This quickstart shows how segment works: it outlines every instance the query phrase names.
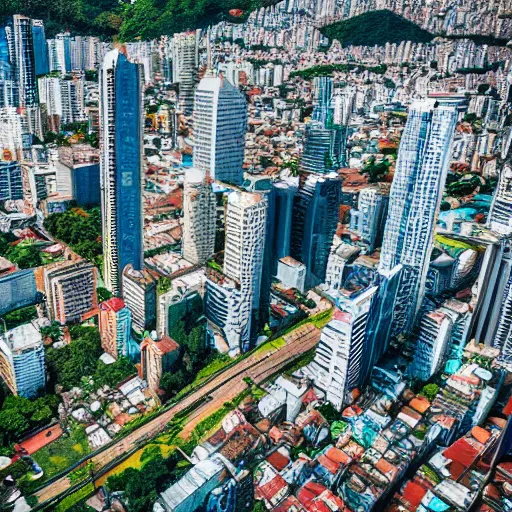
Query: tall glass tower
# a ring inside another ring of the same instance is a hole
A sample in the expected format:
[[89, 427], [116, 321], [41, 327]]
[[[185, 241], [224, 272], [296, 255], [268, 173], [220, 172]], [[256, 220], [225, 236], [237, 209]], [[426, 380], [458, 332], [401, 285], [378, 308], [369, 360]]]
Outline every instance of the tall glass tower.
[[49, 73], [49, 65], [48, 48], [45, 34], [44, 25], [42, 20], [32, 20], [32, 27], [33, 41], [35, 60], [35, 70], [36, 76], [43, 75]]
[[8, 19], [6, 26], [1, 30], [5, 33], [0, 36], [0, 59], [5, 62], [6, 58], [6, 54], [5, 49], [7, 49], [10, 71], [10, 78], [13, 87], [12, 98], [13, 104], [7, 106], [16, 106], [21, 107], [36, 106], [38, 102], [34, 47], [32, 29], [32, 19], [19, 15], [14, 15]]
[[402, 265], [401, 285], [397, 289], [394, 301], [391, 336], [410, 332], [414, 324], [423, 299], [426, 278], [432, 247], [436, 219], [450, 162], [453, 138], [458, 115], [456, 106], [444, 104], [430, 99], [414, 103], [410, 108], [407, 122], [400, 144], [394, 179], [390, 193], [389, 207], [380, 259], [379, 272], [389, 273], [397, 265]]
[[142, 67], [128, 60], [122, 50], [116, 49], [106, 55], [100, 72], [101, 160], [101, 201], [103, 226], [104, 274], [106, 287], [115, 294], [119, 294], [121, 290], [121, 277], [123, 269], [130, 263], [135, 270], [142, 270], [143, 264], [142, 170], [142, 151], [143, 121], [142, 98]]

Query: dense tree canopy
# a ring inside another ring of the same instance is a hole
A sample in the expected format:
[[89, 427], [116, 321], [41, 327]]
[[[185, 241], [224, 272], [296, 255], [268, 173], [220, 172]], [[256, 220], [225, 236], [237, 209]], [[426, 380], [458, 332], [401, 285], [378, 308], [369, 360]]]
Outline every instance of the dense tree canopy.
[[322, 33], [330, 39], [337, 39], [345, 46], [352, 45], [356, 46], [361, 45], [372, 46], [376, 45], [383, 46], [388, 42], [398, 44], [403, 41], [410, 41], [420, 43], [426, 43], [431, 41], [435, 37], [417, 25], [388, 10], [378, 10], [361, 14], [352, 18], [326, 26], [322, 29]]
[[26, 398], [17, 396], [8, 396], [5, 400], [0, 410], [0, 445], [5, 447], [21, 439], [29, 431], [48, 424], [56, 414], [59, 401], [58, 397], [54, 395], [48, 395], [34, 400], [30, 400]]
[[70, 245], [72, 249], [86, 259], [93, 261], [102, 253], [101, 236], [101, 212], [99, 206], [88, 210], [80, 208], [74, 208], [68, 211], [61, 213], [55, 213], [48, 216], [44, 222], [44, 227], [57, 239]]
[[46, 355], [47, 364], [52, 384], [61, 385], [66, 390], [76, 386], [83, 386], [82, 377], [92, 378], [94, 389], [107, 385], [113, 387], [127, 377], [136, 373], [134, 365], [125, 357], [121, 357], [114, 363], [110, 365], [104, 364], [99, 358], [103, 352], [99, 332], [96, 328], [83, 326], [71, 326], [70, 331], [72, 343], [59, 349], [49, 348]]
[[[146, 40], [173, 33], [197, 28], [226, 19], [234, 22], [242, 20], [250, 11], [265, 5], [271, 4], [272, 0], [140, 0], [132, 3], [113, 0], [5, 0], [0, 3], [0, 17], [18, 13], [24, 14], [33, 18], [44, 20], [48, 37], [52, 37], [57, 33], [68, 30], [74, 34], [96, 35], [108, 40], [115, 36], [124, 41], [142, 39]], [[245, 15], [240, 18], [234, 18], [228, 14], [230, 9], [241, 9]]]

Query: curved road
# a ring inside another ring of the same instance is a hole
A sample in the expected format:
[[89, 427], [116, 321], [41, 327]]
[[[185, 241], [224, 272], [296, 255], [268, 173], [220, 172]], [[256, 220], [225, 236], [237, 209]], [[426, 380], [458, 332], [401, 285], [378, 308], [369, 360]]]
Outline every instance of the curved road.
[[[313, 348], [318, 342], [320, 338], [320, 331], [311, 324], [306, 324], [293, 331], [284, 337], [286, 345], [266, 351], [257, 350], [251, 355], [218, 375], [163, 413], [112, 445], [107, 447], [91, 459], [97, 472], [118, 457], [133, 448], [136, 444], [154, 437], [163, 431], [167, 425], [177, 413], [192, 406], [198, 401], [209, 396], [211, 400], [200, 405], [189, 414], [187, 423], [181, 435], [186, 438], [198, 423], [220, 408], [226, 401], [230, 401], [242, 392], [246, 387], [243, 377], [249, 377], [256, 383], [260, 383], [279, 371], [299, 356]], [[40, 504], [57, 496], [71, 487], [71, 483], [67, 475], [39, 490], [35, 494]]]

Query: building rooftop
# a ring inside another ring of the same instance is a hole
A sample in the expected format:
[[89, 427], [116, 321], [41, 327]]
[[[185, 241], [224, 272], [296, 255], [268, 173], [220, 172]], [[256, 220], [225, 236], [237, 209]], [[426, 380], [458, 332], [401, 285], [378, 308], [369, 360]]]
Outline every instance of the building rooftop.
[[116, 297], [112, 297], [112, 298], [105, 301], [100, 304], [100, 308], [105, 311], [109, 311], [118, 312], [125, 307], [125, 305], [124, 301], [120, 298]]
[[19, 351], [23, 351], [36, 348], [42, 344], [42, 338], [40, 333], [32, 323], [27, 323], [14, 328], [7, 332], [3, 337], [13, 352]]
[[291, 267], [298, 268], [304, 267], [306, 266], [302, 263], [296, 260], [290, 256], [286, 256], [282, 258], [279, 261], [286, 265]]

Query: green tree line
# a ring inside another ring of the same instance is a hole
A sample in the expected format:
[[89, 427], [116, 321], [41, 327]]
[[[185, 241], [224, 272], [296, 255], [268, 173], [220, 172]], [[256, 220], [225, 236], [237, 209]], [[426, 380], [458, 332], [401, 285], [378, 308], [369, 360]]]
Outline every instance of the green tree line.
[[[44, 19], [47, 37], [52, 37], [56, 34], [68, 30], [73, 34], [86, 35], [95, 35], [105, 39], [116, 37], [121, 41], [146, 40], [201, 27], [224, 20], [235, 22], [244, 20], [250, 11], [273, 2], [270, 0], [138, 0], [133, 3], [110, 0], [4, 0], [0, 4], [0, 17], [15, 14], [23, 14], [36, 19]], [[233, 9], [240, 9], [244, 13], [239, 17], [233, 17], [228, 12]]]

